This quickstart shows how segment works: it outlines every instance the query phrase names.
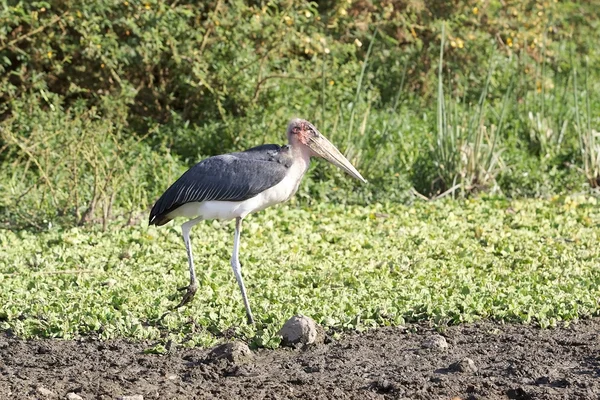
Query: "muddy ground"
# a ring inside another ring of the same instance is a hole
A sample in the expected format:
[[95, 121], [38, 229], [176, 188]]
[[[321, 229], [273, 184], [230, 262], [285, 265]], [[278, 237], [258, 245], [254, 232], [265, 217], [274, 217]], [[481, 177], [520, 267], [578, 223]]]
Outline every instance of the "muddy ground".
[[[253, 360], [236, 363], [216, 359], [207, 349], [173, 348], [168, 355], [142, 354], [151, 343], [103, 342], [92, 340], [67, 341], [49, 340], [23, 341], [0, 332], [0, 399], [68, 398], [66, 394], [73, 393], [84, 399], [114, 399], [124, 395], [142, 395], [144, 399], [198, 399], [211, 398], [234, 399], [286, 399], [290, 398], [315, 399], [600, 399], [600, 319], [592, 319], [561, 328], [545, 330], [523, 325], [504, 325], [487, 322], [450, 327], [441, 333], [447, 341], [448, 348], [424, 348], [423, 343], [438, 332], [424, 325], [409, 325], [403, 328], [384, 328], [362, 333], [346, 334], [342, 339], [305, 350], [282, 349], [253, 351]], [[456, 364], [466, 357], [473, 361]]]

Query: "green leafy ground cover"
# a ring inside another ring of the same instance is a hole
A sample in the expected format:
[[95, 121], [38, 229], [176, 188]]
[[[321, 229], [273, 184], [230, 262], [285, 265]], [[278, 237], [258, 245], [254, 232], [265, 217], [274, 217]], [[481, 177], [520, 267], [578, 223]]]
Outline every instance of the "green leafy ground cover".
[[180, 299], [173, 297], [176, 288], [187, 284], [187, 263], [178, 225], [149, 229], [144, 221], [132, 227], [115, 221], [105, 232], [96, 227], [62, 229], [56, 228], [41, 232], [0, 230], [0, 329], [11, 329], [16, 335], [70, 338], [85, 335], [142, 339], [172, 340], [191, 345], [208, 345], [228, 331], [262, 346], [277, 346], [276, 330], [292, 315], [301, 312], [334, 331], [430, 320], [443, 325], [484, 318], [537, 323], [544, 326], [598, 314], [600, 294], [600, 209], [595, 196], [557, 196], [546, 200], [510, 200], [482, 197], [474, 200], [425, 202], [406, 205], [343, 206], [325, 203], [308, 209], [293, 205], [277, 207], [247, 218], [242, 236], [241, 259], [250, 298], [258, 323], [256, 327], [246, 326], [243, 306], [229, 263], [233, 232], [232, 223], [203, 222], [193, 230], [194, 251], [201, 288], [191, 306], [159, 318]]

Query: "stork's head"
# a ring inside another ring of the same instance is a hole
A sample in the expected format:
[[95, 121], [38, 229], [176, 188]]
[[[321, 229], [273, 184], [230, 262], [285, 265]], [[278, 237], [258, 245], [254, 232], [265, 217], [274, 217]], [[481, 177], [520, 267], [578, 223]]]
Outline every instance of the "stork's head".
[[305, 120], [296, 118], [290, 121], [287, 132], [289, 143], [293, 146], [300, 146], [309, 150], [311, 156], [324, 158], [326, 160], [342, 169], [355, 178], [366, 183], [366, 181], [354, 167], [329, 140], [328, 140], [309, 122]]

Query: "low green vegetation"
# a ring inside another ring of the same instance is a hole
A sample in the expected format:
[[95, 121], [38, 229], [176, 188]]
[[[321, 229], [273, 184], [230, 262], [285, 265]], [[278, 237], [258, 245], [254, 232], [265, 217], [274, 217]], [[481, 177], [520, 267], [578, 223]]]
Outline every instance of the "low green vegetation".
[[597, 198], [582, 195], [556, 197], [549, 200], [507, 200], [485, 197], [475, 200], [426, 202], [404, 205], [340, 206], [325, 204], [308, 209], [291, 205], [269, 209], [249, 218], [244, 225], [241, 252], [244, 274], [258, 325], [254, 328], [246, 326], [244, 309], [229, 263], [233, 235], [231, 223], [205, 222], [194, 229], [193, 239], [200, 289], [190, 306], [163, 316], [179, 299], [176, 288], [187, 285], [187, 262], [178, 226], [171, 224], [159, 229], [141, 224], [126, 226], [116, 221], [107, 229], [50, 229], [40, 235], [25, 231], [0, 231], [0, 329], [11, 329], [16, 335], [69, 338], [84, 335], [174, 341], [191, 345], [206, 345], [231, 333], [262, 346], [277, 346], [276, 332], [286, 319], [299, 312], [309, 316], [333, 331], [399, 324], [409, 321], [431, 320], [440, 324], [452, 324], [484, 318], [549, 325], [598, 314], [600, 293], [600, 209]]
[[[333, 0], [320, 2], [216, 0], [202, 2], [146, 0], [46, 1], [14, 0], [0, 6], [0, 304], [0, 329], [10, 329], [20, 336], [67, 337], [90, 335], [206, 344], [232, 332], [261, 346], [277, 346], [276, 331], [289, 316], [304, 312], [334, 331], [424, 320], [442, 324], [486, 318], [551, 325], [598, 313], [600, 146], [600, 19], [594, 2], [538, 0], [458, 0], [450, 2], [417, 0]], [[187, 168], [206, 156], [240, 150], [263, 143], [283, 143], [286, 124], [293, 116], [308, 119], [348, 157], [370, 184], [359, 185], [335, 168], [311, 167], [291, 205], [265, 211], [245, 222], [241, 253], [253, 308], [260, 323], [254, 328], [244, 326], [244, 312], [229, 265], [232, 225], [207, 221], [193, 231], [201, 289], [190, 308], [166, 313], [179, 299], [175, 289], [187, 283], [186, 258], [178, 226], [148, 229], [145, 215], [159, 195]]]

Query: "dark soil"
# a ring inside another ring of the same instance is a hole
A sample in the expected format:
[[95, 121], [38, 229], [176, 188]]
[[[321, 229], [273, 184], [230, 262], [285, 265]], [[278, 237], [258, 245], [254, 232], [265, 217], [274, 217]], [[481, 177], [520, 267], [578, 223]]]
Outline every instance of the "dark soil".
[[263, 398], [274, 399], [376, 399], [595, 399], [600, 399], [600, 319], [591, 319], [563, 328], [545, 330], [523, 325], [504, 325], [488, 322], [451, 327], [441, 332], [449, 344], [447, 349], [421, 347], [424, 341], [438, 332], [424, 325], [409, 325], [404, 328], [382, 328], [359, 334], [347, 334], [341, 340], [303, 350], [282, 349], [254, 351], [236, 363], [209, 349], [174, 348], [168, 355], [142, 354], [151, 345], [121, 341], [102, 342], [91, 340], [68, 341], [48, 340], [23, 341], [0, 333], [0, 399], [58, 398], [65, 399], [68, 393], [74, 393], [85, 399], [114, 399], [124, 395], [143, 395], [144, 399]]

